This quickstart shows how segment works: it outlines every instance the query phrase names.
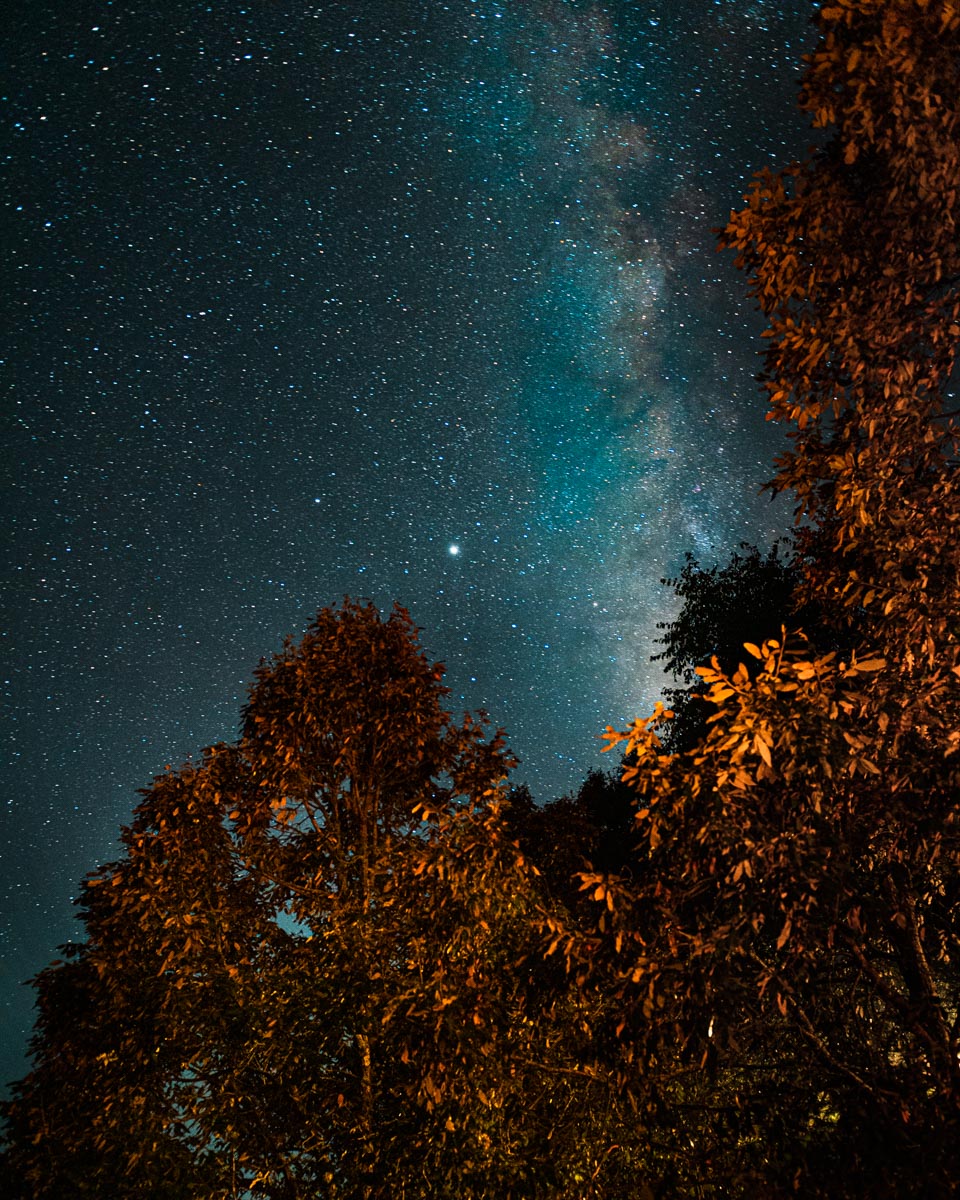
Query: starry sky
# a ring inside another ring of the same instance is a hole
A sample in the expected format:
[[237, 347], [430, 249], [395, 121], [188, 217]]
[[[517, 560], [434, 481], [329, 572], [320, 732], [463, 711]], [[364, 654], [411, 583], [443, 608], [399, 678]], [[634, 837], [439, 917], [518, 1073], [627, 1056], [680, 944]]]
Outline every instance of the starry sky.
[[232, 737], [255, 663], [346, 593], [409, 608], [431, 656], [447, 662], [452, 709], [485, 707], [523, 761], [515, 775], [542, 801], [573, 790], [599, 764], [599, 732], [649, 710], [665, 681], [650, 656], [671, 599], [658, 582], [692, 551], [703, 563], [722, 559], [742, 540], [767, 543], [790, 525], [789, 509], [756, 496], [779, 444], [756, 387], [758, 319], [715, 235], [756, 170], [803, 154], [811, 133], [794, 105], [802, 54], [814, 41], [811, 0], [335, 0], [317, 3], [168, 0], [32, 0], [7, 35], [3, 106], [4, 383], [4, 794], [0, 824], [0, 1083], [20, 1074], [32, 995], [19, 985], [79, 931], [70, 904], [80, 877], [116, 851], [116, 833], [151, 776], [215, 741]]

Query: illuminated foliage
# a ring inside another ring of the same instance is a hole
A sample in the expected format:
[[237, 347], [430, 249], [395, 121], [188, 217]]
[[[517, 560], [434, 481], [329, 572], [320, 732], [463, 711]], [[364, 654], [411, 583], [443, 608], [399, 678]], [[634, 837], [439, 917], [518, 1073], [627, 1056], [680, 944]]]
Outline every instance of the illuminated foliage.
[[[637, 790], [637, 829], [648, 850], [638, 879], [616, 881], [588, 873], [583, 882], [599, 913], [593, 938], [556, 926], [551, 945], [582, 978], [604, 978], [622, 999], [621, 1041], [648, 1084], [691, 1193], [916, 1196], [952, 1196], [960, 1169], [960, 503], [956, 466], [958, 424], [948, 398], [960, 329], [960, 9], [935, 0], [844, 0], [820, 10], [821, 41], [808, 64], [800, 99], [829, 137], [806, 161], [779, 173], [763, 172], [724, 232], [767, 319], [764, 379], [772, 418], [789, 424], [792, 447], [778, 462], [772, 486], [797, 497], [798, 603], [813, 604], [832, 633], [755, 630], [737, 660], [713, 658], [698, 668], [710, 717], [697, 744], [665, 734], [673, 714], [662, 710], [609, 741], [629, 753], [624, 778]], [[676, 645], [704, 635], [706, 618], [689, 607], [674, 629]]]
[[734, 250], [767, 320], [764, 380], [770, 403], [768, 417], [791, 425], [792, 450], [779, 461], [773, 487], [792, 491], [807, 525], [801, 535], [814, 592], [848, 611], [863, 610], [880, 637], [889, 638], [898, 672], [939, 670], [941, 679], [957, 662], [957, 585], [960, 551], [956, 464], [958, 424], [947, 395], [960, 332], [960, 12], [953, 0], [848, 0], [821, 10], [822, 41], [808, 62], [800, 104], [832, 135], [822, 151], [778, 174], [761, 172], [742, 211], [733, 215], [722, 240]]
[[680, 685], [665, 692], [675, 718], [662, 730], [666, 746], [672, 750], [688, 749], [702, 737], [710, 707], [698, 698], [700, 690], [696, 667], [716, 656], [724, 670], [733, 670], [742, 656], [743, 638], [774, 636], [784, 622], [801, 622], [808, 628], [812, 612], [796, 613], [797, 568], [776, 543], [765, 556], [757, 548], [744, 546], [722, 567], [703, 568], [690, 554], [677, 577], [660, 581], [673, 589], [682, 604], [674, 621], [658, 623], [664, 650], [652, 658], [661, 661]]
[[123, 856], [87, 878], [81, 902], [87, 940], [37, 979], [41, 1018], [33, 1041], [33, 1068], [6, 1107], [5, 1196], [223, 1197], [566, 1196], [615, 1194], [639, 1170], [641, 1130], [622, 1137], [622, 1102], [606, 1077], [590, 1068], [588, 999], [538, 953], [542, 913], [555, 907], [508, 831], [500, 785], [513, 759], [480, 720], [453, 722], [443, 708], [442, 671], [424, 658], [408, 616], [346, 601], [339, 610], [322, 610], [300, 643], [291, 643], [258, 669], [237, 745], [211, 748], [199, 762], [155, 779], [122, 835]]

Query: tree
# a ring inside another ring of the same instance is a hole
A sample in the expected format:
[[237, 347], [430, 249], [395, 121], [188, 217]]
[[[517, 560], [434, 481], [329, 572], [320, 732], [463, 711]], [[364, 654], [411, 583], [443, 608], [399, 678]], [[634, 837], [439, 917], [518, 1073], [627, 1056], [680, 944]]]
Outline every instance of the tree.
[[[442, 708], [441, 670], [424, 659], [408, 616], [397, 609], [384, 621], [374, 608], [347, 601], [340, 610], [322, 610], [307, 635], [259, 668], [238, 745], [214, 747], [200, 762], [154, 780], [122, 835], [124, 856], [87, 879], [81, 903], [87, 941], [40, 975], [41, 1021], [33, 1042], [34, 1066], [8, 1108], [7, 1170], [25, 1195], [273, 1195], [372, 1195], [378, 1155], [393, 1143], [393, 1127], [417, 1107], [407, 1093], [419, 1086], [393, 1057], [383, 1017], [391, 991], [407, 986], [407, 954], [427, 920], [410, 903], [416, 864], [463, 806], [489, 806], [511, 761], [499, 735], [488, 741], [479, 722], [453, 723]], [[446, 824], [424, 818], [425, 811], [446, 813]]]
[[[821, 650], [850, 651], [858, 639], [858, 613], [847, 613], [847, 623], [841, 628], [824, 616], [822, 605], [802, 589], [803, 571], [791, 547], [776, 541], [766, 553], [745, 544], [722, 566], [702, 567], [690, 553], [678, 577], [660, 581], [673, 589], [682, 604], [676, 618], [656, 626], [665, 631], [659, 642], [665, 649], [651, 660], [662, 661], [680, 685], [664, 692], [674, 718], [660, 730], [665, 748], [673, 752], [691, 749], [704, 735], [711, 708], [701, 697], [702, 684], [696, 668], [716, 658], [721, 670], [731, 674], [744, 659], [743, 646], [746, 638], [759, 642], [776, 637], [784, 626], [800, 627]], [[752, 671], [755, 661], [747, 656], [746, 667]]]
[[[801, 106], [832, 135], [823, 150], [779, 173], [760, 172], [741, 212], [731, 215], [722, 243], [734, 250], [768, 323], [763, 381], [770, 403], [768, 418], [790, 424], [793, 449], [778, 460], [773, 489], [792, 491], [798, 502], [800, 556], [805, 562], [810, 593], [839, 619], [861, 612], [865, 637], [889, 649], [896, 674], [932, 680], [931, 666], [939, 664], [935, 693], [940, 694], [956, 661], [957, 578], [960, 567], [955, 462], [958, 424], [945, 398], [960, 335], [960, 112], [958, 106], [960, 19], [954, 4], [915, 0], [846, 0], [819, 13], [824, 37], [811, 57], [801, 90]], [[937, 725], [938, 699], [931, 695], [923, 708]]]
[[87, 938], [84, 944], [67, 948], [67, 961], [50, 965], [37, 979], [40, 1019], [32, 1043], [34, 1069], [16, 1088], [7, 1112], [8, 1142], [3, 1163], [11, 1193], [25, 1197], [73, 1195], [179, 1196], [192, 1187], [202, 1193], [220, 1176], [213, 1157], [218, 1143], [204, 1132], [212, 1093], [227, 1092], [243, 1057], [243, 998], [238, 982], [239, 966], [253, 954], [261, 923], [250, 881], [239, 876], [220, 789], [222, 754], [212, 750], [201, 764], [157, 779], [145, 793], [132, 826], [122, 834], [127, 855], [86, 879], [79, 902]]
[[527, 860], [533, 863], [548, 894], [564, 908], [572, 910], [579, 906], [579, 873], [585, 869], [609, 873], [630, 871], [634, 856], [633, 792], [616, 775], [592, 770], [574, 796], [565, 796], [538, 806], [525, 786], [511, 790], [505, 818], [508, 833], [518, 844]]
[[[432, 1134], [414, 1144], [421, 1189], [410, 1194], [534, 1198], [581, 1200], [637, 1194], [649, 1165], [648, 1136], [614, 1075], [597, 1064], [597, 1035], [610, 1000], [590, 988], [578, 989], [557, 961], [543, 959], [539, 937], [545, 914], [558, 912], [557, 902], [537, 886], [519, 886], [536, 871], [517, 850], [510, 811], [472, 808], [452, 815], [455, 826], [434, 839], [417, 865], [417, 879], [424, 881], [413, 909], [425, 917], [407, 988], [397, 993], [389, 1011], [400, 1019], [401, 1059], [416, 1064], [420, 1100], [435, 1118]], [[391, 1179], [412, 1149], [402, 1142], [390, 1152]], [[451, 815], [430, 815], [444, 825]]]
[[625, 1131], [625, 1099], [604, 1075], [590, 1069], [592, 1028], [582, 1015], [597, 998], [580, 994], [555, 962], [545, 963], [539, 951], [543, 914], [559, 911], [511, 834], [501, 783], [512, 760], [499, 733], [488, 738], [483, 720], [453, 721], [443, 708], [442, 670], [424, 657], [408, 615], [398, 608], [385, 619], [369, 604], [321, 610], [308, 632], [258, 668], [237, 743], [208, 749], [200, 761], [154, 779], [121, 836], [123, 855], [85, 880], [80, 905], [87, 940], [37, 977], [40, 1020], [32, 1042], [33, 1067], [6, 1107], [5, 1195], [36, 1198], [74, 1196], [240, 1198], [431, 1196], [615, 1196], [643, 1168], [643, 1130]]
[[723, 670], [732, 671], [741, 659], [744, 638], [774, 637], [784, 623], [809, 625], [796, 610], [796, 594], [800, 574], [792, 559], [782, 556], [778, 542], [763, 556], [756, 547], [742, 546], [724, 567], [702, 568], [690, 553], [678, 577], [661, 580], [683, 602], [674, 621], [659, 622], [657, 628], [665, 631], [659, 642], [665, 649], [651, 659], [661, 661], [681, 686], [665, 691], [674, 718], [664, 730], [665, 745], [672, 750], [687, 750], [702, 737], [710, 709], [699, 699], [700, 683], [695, 668], [715, 656]]
[[[490, 797], [512, 761], [498, 736], [486, 743], [482, 724], [468, 719], [456, 727], [442, 709], [441, 671], [420, 653], [409, 617], [397, 610], [385, 623], [371, 606], [348, 605], [339, 613], [324, 609], [303, 641], [261, 667], [245, 714], [242, 747], [246, 793], [236, 817], [248, 857], [247, 869], [260, 880], [271, 909], [292, 923], [279, 972], [289, 1016], [275, 1025], [269, 1044], [274, 1074], [293, 1086], [303, 1112], [323, 1115], [322, 1136], [314, 1118], [308, 1141], [318, 1180], [349, 1194], [370, 1194], [378, 1157], [404, 1106], [402, 1082], [393, 1074], [391, 1053], [383, 1045], [382, 1016], [386, 999], [404, 978], [403, 948], [410, 937], [414, 910], [395, 894], [423, 843], [423, 806], [435, 809]], [[312, 1014], [307, 1031], [297, 1011]], [[340, 1178], [346, 1169], [357, 1184]]]
[[[764, 375], [773, 417], [791, 424], [792, 448], [778, 462], [773, 488], [792, 491], [797, 500], [800, 601], [817, 604], [824, 623], [839, 630], [840, 650], [795, 630], [753, 632], [739, 664], [714, 657], [699, 667], [711, 716], [698, 744], [662, 742], [666, 710], [609, 739], [629, 752], [625, 777], [637, 791], [637, 828], [648, 850], [639, 885], [584, 876], [604, 920], [591, 939], [557, 932], [556, 943], [582, 975], [602, 974], [622, 998], [625, 1049], [646, 1072], [675, 1046], [679, 1064], [711, 1073], [712, 1107], [721, 1111], [722, 1139], [689, 1118], [704, 1101], [694, 1075], [661, 1076], [654, 1088], [667, 1130], [685, 1129], [694, 1145], [679, 1157], [688, 1188], [719, 1187], [733, 1194], [949, 1196], [960, 1173], [960, 800], [960, 498], [957, 491], [957, 422], [945, 399], [960, 334], [960, 13], [953, 4], [919, 0], [847, 0], [820, 10], [821, 42], [808, 62], [800, 102], [831, 135], [806, 161], [777, 174], [763, 171], [724, 232], [768, 321]], [[673, 642], [687, 636], [682, 617]]]
[[[825, 6], [821, 15], [824, 36], [808, 67], [800, 100], [817, 125], [834, 131], [825, 149], [803, 165], [757, 179], [745, 211], [732, 217], [723, 240], [736, 251], [769, 323], [764, 377], [774, 418], [793, 423], [793, 450], [779, 462], [774, 488], [793, 490], [806, 525], [800, 530], [807, 591], [839, 625], [856, 621], [867, 655], [882, 668], [859, 676], [844, 709], [848, 776], [869, 776], [860, 789], [860, 825], [875, 872], [870, 886], [852, 894], [845, 912], [859, 972], [881, 999], [884, 1017], [927, 1046], [912, 1078], [936, 1097], [948, 1130], [960, 1104], [957, 1009], [958, 772], [954, 755], [960, 746], [960, 499], [955, 467], [959, 427], [947, 399], [960, 333], [960, 16], [954, 4], [898, 0]], [[856, 670], [849, 655], [839, 674]]]

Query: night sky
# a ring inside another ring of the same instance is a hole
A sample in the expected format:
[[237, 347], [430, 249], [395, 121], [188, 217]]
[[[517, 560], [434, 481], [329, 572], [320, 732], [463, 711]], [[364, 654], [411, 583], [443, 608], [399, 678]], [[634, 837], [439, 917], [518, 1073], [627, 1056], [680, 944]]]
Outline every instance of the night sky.
[[333, 3], [33, 0], [6, 29], [3, 148], [5, 526], [4, 800], [0, 822], [0, 1082], [19, 1075], [32, 993], [18, 986], [80, 930], [69, 903], [83, 874], [116, 853], [117, 831], [153, 774], [234, 733], [255, 663], [346, 593], [409, 608], [431, 656], [446, 661], [453, 709], [485, 707], [523, 761], [515, 776], [543, 801], [574, 790], [600, 759], [598, 733], [649, 710], [665, 681], [650, 656], [671, 599], [658, 582], [691, 552], [708, 563], [746, 541], [767, 543], [790, 524], [789, 508], [756, 496], [779, 444], [756, 384], [758, 322], [729, 256], [716, 253], [716, 235], [756, 169], [801, 155], [811, 135], [795, 104], [801, 54], [813, 44], [810, 0], [676, 0], [588, 4], [572, 0], [341, 0]]

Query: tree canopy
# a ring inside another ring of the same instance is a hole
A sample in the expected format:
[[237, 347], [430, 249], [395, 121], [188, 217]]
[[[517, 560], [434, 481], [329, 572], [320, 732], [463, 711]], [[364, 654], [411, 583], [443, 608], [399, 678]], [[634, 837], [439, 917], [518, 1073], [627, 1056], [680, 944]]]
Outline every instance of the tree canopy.
[[535, 873], [503, 830], [501, 783], [512, 760], [499, 734], [488, 737], [482, 719], [452, 720], [443, 708], [442, 670], [425, 659], [408, 616], [398, 608], [384, 620], [372, 606], [351, 602], [320, 612], [307, 634], [258, 668], [237, 744], [212, 747], [199, 761], [155, 779], [122, 835], [123, 856], [89, 876], [80, 902], [87, 940], [37, 978], [40, 1018], [33, 1044], [34, 1065], [7, 1108], [6, 1195], [277, 1197], [562, 1194], [563, 1172], [580, 1181], [603, 1169], [609, 1143], [605, 1084], [579, 1070], [575, 1038], [559, 1037], [583, 1001], [536, 954], [539, 893]]
[[[558, 941], [582, 972], [607, 971], [625, 1005], [624, 1037], [639, 1060], [649, 1062], [672, 1043], [714, 1072], [716, 1096], [733, 1136], [720, 1143], [705, 1130], [693, 1181], [812, 1195], [951, 1195], [960, 1171], [960, 946], [956, 924], [960, 889], [960, 505], [955, 467], [958, 427], [945, 399], [960, 336], [960, 13], [953, 4], [921, 0], [847, 0], [820, 10], [821, 42], [807, 64], [800, 103], [830, 136], [805, 162], [761, 175], [723, 233], [767, 319], [764, 380], [772, 418], [789, 424], [792, 447], [777, 463], [772, 486], [797, 498], [797, 605], [816, 604], [824, 628], [756, 629], [734, 662], [719, 647], [697, 667], [709, 715], [703, 737], [692, 746], [661, 738], [673, 714], [662, 709], [609, 740], [629, 753], [624, 778], [637, 790], [637, 826], [648, 848], [642, 884], [627, 886], [586, 878], [607, 910], [603, 938]], [[671, 632], [667, 650], [686, 668], [691, 629], [705, 636], [706, 616], [692, 604]], [[686, 1093], [663, 1088], [664, 1103], [681, 1112]]]

